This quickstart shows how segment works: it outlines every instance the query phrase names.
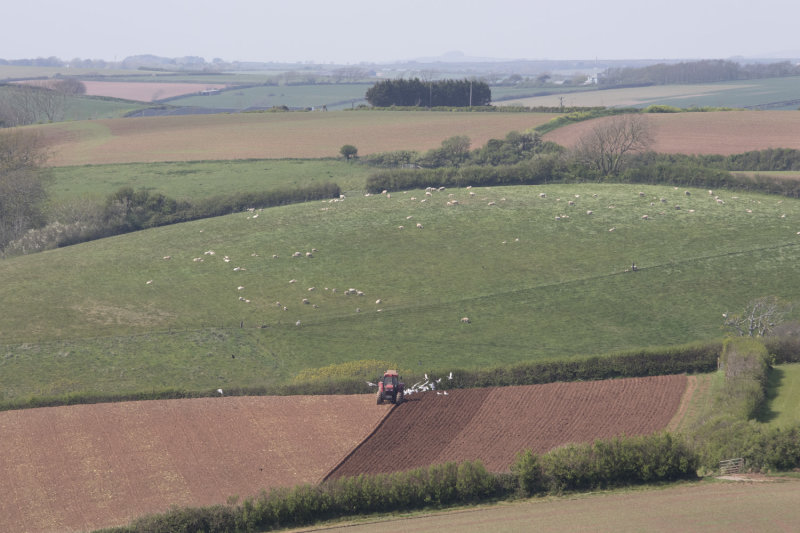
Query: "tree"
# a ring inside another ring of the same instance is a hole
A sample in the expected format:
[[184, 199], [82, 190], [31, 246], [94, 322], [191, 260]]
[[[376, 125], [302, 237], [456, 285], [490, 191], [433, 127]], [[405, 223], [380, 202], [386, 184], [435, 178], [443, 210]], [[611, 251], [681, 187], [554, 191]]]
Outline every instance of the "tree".
[[46, 154], [37, 135], [27, 132], [12, 130], [0, 132], [0, 249], [4, 248], [9, 242], [20, 237], [28, 229], [41, 226], [45, 223], [43, 204], [46, 199], [46, 194], [39, 169], [40, 164], [44, 162]]
[[348, 161], [353, 158], [357, 157], [357, 149], [354, 145], [346, 144], [340, 148], [340, 154]]
[[762, 337], [771, 333], [775, 327], [782, 322], [791, 309], [791, 306], [781, 302], [777, 297], [769, 296], [755, 299], [749, 302], [742, 314], [735, 314], [723, 313], [724, 325], [740, 336]]
[[591, 131], [579, 139], [574, 150], [575, 158], [580, 162], [597, 170], [601, 175], [606, 176], [617, 174], [623, 169], [628, 157], [634, 153], [646, 151], [653, 142], [650, 126], [645, 117], [635, 114], [626, 114], [603, 120]]

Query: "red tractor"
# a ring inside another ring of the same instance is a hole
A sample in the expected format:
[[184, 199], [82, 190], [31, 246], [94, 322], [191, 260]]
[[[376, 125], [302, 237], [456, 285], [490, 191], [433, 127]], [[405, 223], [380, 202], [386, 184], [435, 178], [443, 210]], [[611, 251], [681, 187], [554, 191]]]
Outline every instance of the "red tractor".
[[401, 381], [396, 370], [387, 370], [378, 384], [377, 400], [377, 404], [381, 404], [386, 400], [390, 400], [395, 404], [399, 404], [403, 402], [404, 398], [404, 389], [405, 385]]

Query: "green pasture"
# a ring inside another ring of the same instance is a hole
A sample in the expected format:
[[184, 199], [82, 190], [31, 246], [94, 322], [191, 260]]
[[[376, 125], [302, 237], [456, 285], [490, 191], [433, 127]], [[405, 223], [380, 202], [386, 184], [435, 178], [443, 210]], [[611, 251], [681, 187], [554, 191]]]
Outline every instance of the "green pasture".
[[800, 364], [784, 364], [774, 366], [770, 371], [767, 387], [767, 401], [759, 416], [759, 420], [768, 424], [773, 427], [788, 428], [800, 424]]
[[679, 107], [724, 107], [745, 108], [765, 106], [775, 110], [795, 110], [800, 108], [800, 77], [783, 77], [754, 80], [723, 82], [715, 84], [719, 89], [715, 92], [690, 95], [684, 95], [674, 98], [667, 98], [647, 103], [654, 104], [669, 105]]
[[121, 187], [129, 186], [137, 190], [144, 189], [176, 199], [198, 200], [212, 196], [289, 187], [305, 186], [323, 182], [335, 182], [344, 191], [361, 191], [372, 168], [363, 165], [336, 160], [323, 160], [272, 159], [268, 160], [249, 160], [143, 163], [57, 167], [50, 169], [47, 184], [50, 200], [54, 203], [82, 198], [90, 198], [101, 201]]
[[321, 108], [324, 104], [330, 110], [349, 108], [366, 102], [365, 97], [366, 91], [375, 84], [369, 83], [357, 84], [324, 84], [302, 85], [270, 85], [245, 88], [236, 88], [223, 91], [218, 94], [206, 96], [194, 95], [169, 100], [169, 105], [182, 106], [192, 106], [208, 108], [241, 109], [256, 107], [286, 106], [291, 108], [304, 107]]
[[[705, 340], [722, 336], [722, 313], [738, 311], [752, 298], [770, 294], [797, 301], [800, 258], [800, 202], [786, 198], [722, 191], [723, 206], [701, 189], [688, 195], [672, 187], [581, 184], [444, 190], [427, 197], [423, 190], [368, 196], [359, 193], [337, 202], [319, 201], [153, 229], [0, 262], [0, 297], [5, 310], [0, 316], [0, 401], [77, 392], [135, 392], [171, 387], [192, 390], [283, 384], [302, 370], [360, 359], [395, 360], [407, 372], [468, 368]], [[344, 294], [350, 288], [363, 292], [364, 296]], [[624, 272], [635, 261], [638, 271]]]

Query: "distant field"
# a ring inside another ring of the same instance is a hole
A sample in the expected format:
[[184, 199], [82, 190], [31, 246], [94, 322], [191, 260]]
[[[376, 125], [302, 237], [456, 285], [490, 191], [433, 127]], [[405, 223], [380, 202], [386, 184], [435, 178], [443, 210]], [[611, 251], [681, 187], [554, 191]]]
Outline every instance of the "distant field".
[[[646, 115], [646, 120], [651, 124], [655, 141], [651, 148], [656, 152], [694, 154], [720, 154], [725, 155], [769, 148], [787, 148], [800, 149], [800, 112], [780, 111], [729, 111], [725, 112], [695, 112]], [[566, 125], [547, 134], [543, 138], [568, 147], [574, 146], [580, 137], [603, 121], [610, 121], [610, 117]]]
[[51, 201], [55, 202], [86, 197], [100, 200], [124, 186], [156, 192], [177, 199], [197, 200], [211, 196], [310, 185], [323, 182], [335, 182], [347, 193], [364, 191], [367, 176], [375, 170], [371, 167], [334, 160], [303, 160], [269, 159], [263, 160], [202, 161], [151, 163], [137, 163], [56, 167], [51, 170], [51, 178], [47, 182], [47, 189]]
[[101, 81], [83, 81], [86, 88], [86, 94], [92, 96], [102, 96], [144, 102], [149, 102], [189, 94], [195, 94], [205, 89], [220, 89], [225, 88], [226, 84], [194, 83], [169, 83], [147, 82], [123, 82]]
[[361, 84], [326, 84], [279, 86], [273, 85], [233, 89], [209, 96], [200, 96], [196, 95], [169, 100], [169, 105], [219, 108], [240, 110], [252, 107], [261, 107], [286, 106], [292, 108], [303, 108], [308, 107], [321, 108], [326, 105], [329, 111], [350, 108], [361, 103], [366, 104], [365, 95], [367, 90], [375, 84], [362, 82]]
[[454, 135], [467, 135], [472, 141], [473, 147], [479, 147], [492, 138], [502, 138], [512, 130], [527, 130], [554, 118], [553, 114], [516, 113], [406, 112], [379, 111], [331, 112], [257, 113], [180, 116], [80, 121], [29, 127], [39, 131], [54, 154], [48, 164], [55, 166], [140, 162], [282, 158], [305, 158], [338, 157], [341, 145], [354, 144], [361, 155], [377, 152], [406, 149], [422, 151], [440, 146], [442, 141]]
[[[355, 195], [338, 202], [313, 202], [233, 215], [144, 231], [37, 254], [0, 261], [0, 301], [15, 313], [0, 313], [0, 401], [84, 391], [125, 392], [173, 387], [209, 391], [221, 386], [268, 386], [287, 382], [304, 369], [366, 358], [390, 359], [409, 372], [488, 366], [712, 339], [723, 335], [721, 313], [741, 309], [751, 298], [775, 294], [791, 301], [800, 299], [800, 200], [722, 191], [723, 206], [705, 191], [629, 185], [578, 184], [445, 190], [426, 199], [424, 190], [371, 196]], [[365, 296], [346, 296], [347, 288], [362, 290]], [[623, 273], [635, 260], [640, 271]], [[450, 193], [461, 204], [447, 207]]]
[[505, 100], [496, 105], [559, 106], [563, 96], [563, 105], [568, 106], [643, 107], [656, 104], [685, 108], [692, 107], [727, 107], [742, 108], [764, 106], [774, 109], [795, 110], [800, 108], [800, 77], [788, 77], [705, 84], [671, 85], [585, 91], [557, 95]]

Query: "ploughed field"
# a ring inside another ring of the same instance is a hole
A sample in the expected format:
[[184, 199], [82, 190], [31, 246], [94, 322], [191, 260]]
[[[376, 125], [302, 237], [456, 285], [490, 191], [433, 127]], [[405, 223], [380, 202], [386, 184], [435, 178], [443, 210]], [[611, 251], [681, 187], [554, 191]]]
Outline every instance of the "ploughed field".
[[664, 429], [676, 414], [687, 382], [685, 374], [657, 377], [570, 383], [455, 390], [439, 394], [431, 390], [414, 397], [393, 409], [373, 434], [329, 474], [328, 478], [399, 471], [448, 462], [480, 459], [490, 471], [507, 471], [518, 452], [529, 448], [537, 454], [571, 442], [585, 442], [622, 435], [646, 435]]
[[[800, 149], [800, 114], [795, 111], [721, 111], [717, 112], [656, 113], [644, 115], [650, 127], [654, 142], [650, 149], [656, 152], [687, 154], [714, 154], [727, 155], [772, 148], [785, 148]], [[612, 116], [571, 124], [557, 129], [545, 135], [545, 139], [569, 148], [574, 147], [580, 138], [604, 121], [614, 120]]]
[[408, 469], [442, 462], [481, 459], [490, 470], [507, 471], [517, 452], [529, 447], [538, 453], [566, 443], [620, 435], [648, 434], [665, 428], [677, 414], [684, 394], [690, 394], [686, 376], [657, 377], [496, 388], [449, 390], [447, 395], [430, 392], [410, 396], [402, 406], [376, 405], [374, 395], [266, 397], [230, 397], [85, 405], [2, 412], [0, 418], [0, 479], [4, 480], [4, 497], [0, 499], [0, 531], [74, 531], [122, 524], [144, 514], [166, 511], [172, 506], [210, 505], [253, 496], [265, 488], [319, 482], [325, 477]]

